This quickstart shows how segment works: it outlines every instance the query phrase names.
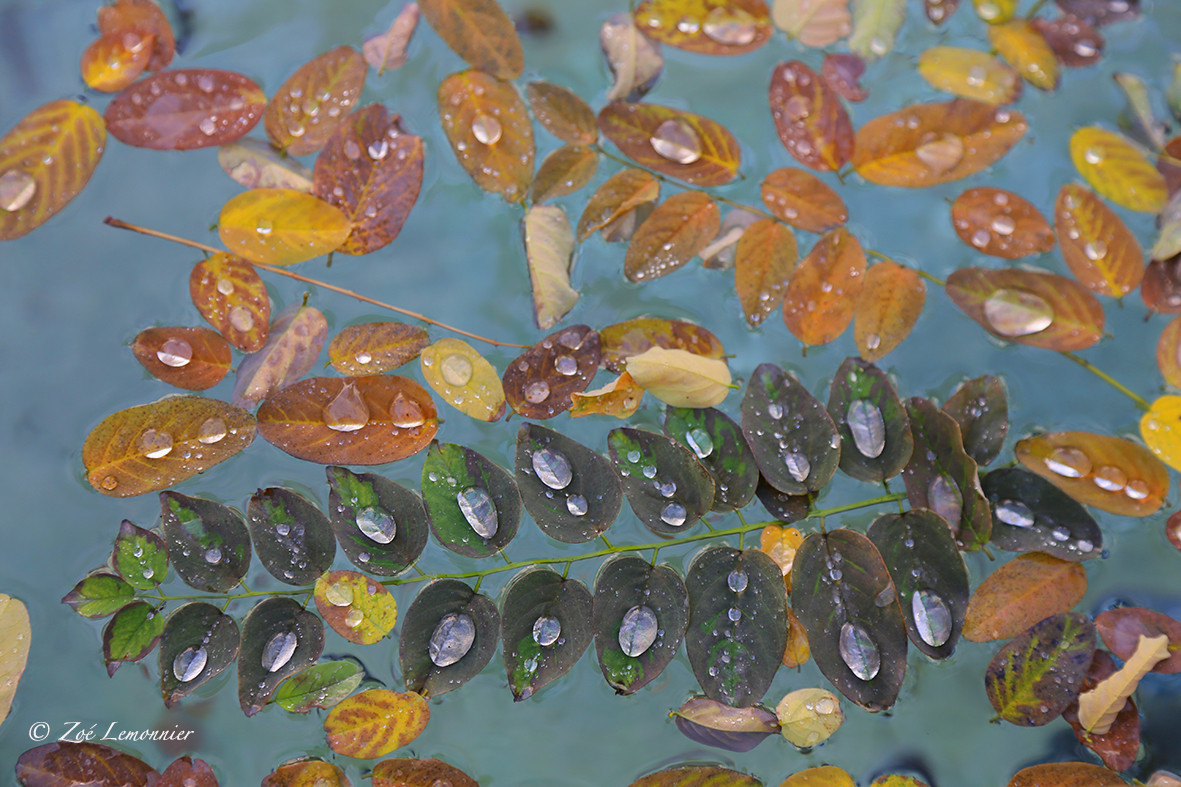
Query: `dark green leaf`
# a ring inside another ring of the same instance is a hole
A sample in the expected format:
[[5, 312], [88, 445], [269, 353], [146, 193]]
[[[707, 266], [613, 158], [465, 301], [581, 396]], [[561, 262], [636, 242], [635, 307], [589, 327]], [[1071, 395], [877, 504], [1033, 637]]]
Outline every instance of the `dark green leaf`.
[[490, 598], [475, 593], [466, 583], [452, 579], [433, 580], [421, 590], [405, 613], [399, 645], [399, 660], [407, 690], [434, 697], [461, 686], [481, 671], [489, 662], [494, 654], [499, 636], [500, 618], [494, 602]]
[[846, 528], [808, 536], [798, 550], [794, 559], [791, 605], [807, 632], [812, 655], [822, 672], [842, 694], [868, 711], [881, 711], [893, 706], [905, 677], [907, 645], [906, 627], [899, 607], [894, 601], [896, 592], [884, 562], [876, 547], [866, 536]]
[[991, 542], [1003, 549], [1016, 552], [1044, 552], [1066, 560], [1079, 561], [1100, 556], [1103, 538], [1098, 524], [1085, 507], [1040, 476], [1020, 468], [1003, 468], [987, 474], [983, 480], [983, 489], [992, 507], [993, 519]]
[[729, 547], [719, 546], [707, 549], [693, 561], [685, 580], [689, 590], [690, 618], [686, 636], [686, 649], [696, 678], [708, 697], [733, 706], [744, 707], [757, 703], [769, 688], [781, 661], [787, 640], [786, 593], [781, 571], [770, 557], [758, 550], [739, 551]]
[[754, 496], [759, 477], [759, 471], [740, 426], [724, 413], [714, 408], [670, 408], [666, 410], [665, 431], [671, 437], [690, 448], [710, 473], [715, 483], [715, 495], [712, 510], [725, 511], [743, 508]]
[[331, 567], [335, 553], [336, 544], [327, 518], [316, 505], [291, 490], [279, 486], [259, 490], [251, 497], [247, 509], [249, 528], [255, 551], [261, 563], [272, 576], [287, 584], [299, 586], [310, 584]]
[[364, 668], [356, 661], [346, 659], [316, 664], [292, 676], [280, 685], [274, 695], [274, 702], [289, 712], [306, 713], [315, 708], [329, 709], [351, 694], [361, 683], [365, 675]]
[[942, 518], [927, 510], [919, 509], [900, 514], [888, 514], [878, 517], [868, 529], [867, 536], [878, 549], [893, 582], [909, 638], [920, 651], [936, 660], [951, 656], [959, 639], [970, 592], [967, 569], [948, 528]]
[[840, 469], [857, 480], [879, 483], [899, 474], [910, 458], [914, 444], [905, 408], [889, 379], [878, 367], [857, 358], [847, 358], [833, 377], [828, 403], [828, 412], [835, 423], [842, 442]]
[[181, 699], [226, 669], [238, 656], [240, 640], [238, 627], [235, 621], [212, 605], [204, 602], [191, 602], [180, 607], [166, 621], [161, 638], [159, 653], [159, 668], [162, 696], [167, 707], [172, 707]]
[[781, 522], [789, 524], [806, 519], [808, 515], [815, 497], [813, 494], [789, 495], [779, 491], [770, 485], [761, 475], [756, 491], [759, 500], [770, 515]]
[[584, 543], [592, 540], [607, 530], [618, 516], [622, 502], [622, 493], [618, 477], [611, 465], [602, 455], [579, 443], [552, 430], [530, 423], [523, 423], [518, 432], [516, 454], [516, 477], [524, 506], [543, 531], [552, 538], [567, 543]]
[[174, 568], [184, 582], [194, 588], [207, 592], [222, 593], [236, 586], [245, 575], [249, 567], [251, 552], [249, 533], [241, 516], [236, 510], [212, 500], [190, 497], [174, 492], [160, 492], [163, 533]]
[[986, 690], [994, 708], [1003, 719], [1020, 726], [1041, 726], [1055, 719], [1076, 699], [1089, 668], [1096, 646], [1096, 632], [1093, 622], [1082, 613], [1068, 612], [1046, 618], [1002, 647], [988, 666], [985, 677]]
[[693, 526], [711, 507], [714, 497], [714, 483], [708, 471], [689, 449], [672, 439], [653, 432], [619, 427], [608, 434], [608, 442], [611, 458], [622, 479], [622, 487], [631, 507], [642, 523], [657, 535], [668, 536], [682, 532]]
[[833, 421], [824, 407], [796, 378], [774, 364], [759, 365], [751, 376], [741, 407], [742, 428], [764, 478], [775, 489], [791, 495], [800, 495], [821, 490], [833, 476], [840, 460], [840, 439]]
[[98, 618], [113, 614], [134, 600], [135, 589], [123, 579], [112, 574], [103, 572], [89, 575], [82, 580], [62, 599], [62, 603], [69, 605], [80, 615], [90, 618]]
[[597, 372], [601, 354], [599, 334], [587, 325], [574, 325], [562, 329], [548, 336], [509, 363], [502, 378], [502, 382], [507, 403], [516, 412], [527, 418], [548, 419], [568, 410], [573, 404], [572, 394], [584, 392]]
[[515, 481], [507, 472], [481, 454], [463, 446], [432, 442], [423, 465], [422, 491], [431, 529], [438, 541], [445, 547], [465, 557], [481, 558], [493, 555], [509, 543], [517, 532], [521, 509], [520, 497]]
[[154, 533], [136, 526], [128, 520], [123, 520], [119, 533], [115, 540], [112, 558], [112, 564], [117, 572], [134, 588], [146, 590], [159, 585], [167, 574], [168, 558], [167, 549], [162, 539]]
[[657, 677], [677, 653], [684, 636], [688, 620], [689, 602], [684, 582], [676, 571], [666, 566], [655, 566], [638, 556], [617, 556], [601, 567], [595, 582], [593, 623], [596, 653], [604, 678], [619, 694], [631, 694]]
[[405, 487], [377, 474], [367, 473], [358, 474], [338, 465], [326, 468], [330, 490], [329, 505], [330, 523], [340, 546], [352, 563], [375, 576], [392, 576], [402, 572], [417, 560], [428, 540], [429, 526], [425, 508], [419, 496]]
[[580, 581], [561, 578], [559, 574], [544, 568], [531, 568], [518, 573], [510, 582], [505, 591], [501, 620], [504, 661], [510, 687], [516, 701], [527, 699], [539, 689], [568, 672], [590, 644], [592, 636], [592, 595]]
[[981, 466], [988, 464], [998, 456], [1009, 428], [1007, 396], [1004, 387], [999, 379], [989, 374], [963, 382], [941, 408], [954, 418], [960, 426], [965, 451]]
[[689, 700], [673, 713], [678, 730], [691, 740], [701, 744], [738, 752], [743, 752], [751, 750], [769, 736], [778, 734], [780, 729], [776, 714], [759, 705], [742, 708], [736, 708], [704, 697], [696, 697]]
[[103, 632], [103, 653], [108, 674], [112, 676], [122, 663], [138, 661], [146, 656], [155, 646], [163, 630], [164, 624], [163, 615], [150, 604], [143, 601], [136, 601], [120, 609], [108, 623]]
[[257, 604], [242, 622], [241, 647], [238, 661], [239, 701], [245, 716], [252, 716], [263, 708], [279, 684], [288, 677], [314, 664], [323, 650], [324, 640], [323, 624], [317, 615], [304, 609], [294, 599], [283, 597], [271, 597]]

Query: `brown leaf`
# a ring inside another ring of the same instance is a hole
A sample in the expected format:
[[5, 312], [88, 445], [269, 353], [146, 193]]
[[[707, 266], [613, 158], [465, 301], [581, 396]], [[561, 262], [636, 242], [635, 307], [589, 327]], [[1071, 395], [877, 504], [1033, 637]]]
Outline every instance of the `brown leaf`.
[[1175, 314], [1181, 312], [1181, 256], [1167, 260], [1154, 260], [1147, 266], [1140, 288], [1142, 297], [1147, 307], [1154, 312], [1165, 314]]
[[587, 325], [573, 325], [551, 334], [509, 363], [502, 377], [503, 388], [508, 404], [512, 409], [526, 418], [545, 419], [551, 418], [569, 409], [573, 403], [572, 394], [586, 389], [596, 373], [600, 362], [600, 335]]
[[594, 175], [597, 168], [598, 155], [594, 148], [583, 145], [566, 145], [550, 153], [542, 162], [535, 176], [532, 188], [532, 200], [535, 205], [554, 198], [567, 195], [580, 189], [588, 183]]
[[[366, 465], [383, 464], [411, 456], [423, 450], [435, 436], [438, 424], [435, 407], [429, 395], [419, 384], [407, 378], [387, 374], [362, 377], [342, 378], [319, 377], [306, 379], [285, 388], [262, 403], [258, 409], [259, 432], [267, 441], [295, 457], [322, 464]], [[352, 390], [340, 402], [353, 405], [348, 423], [341, 420], [340, 405], [334, 410], [327, 410], [350, 385]], [[340, 427], [356, 427], [363, 417], [364, 425], [344, 432]], [[328, 425], [326, 419], [336, 423], [335, 428]]]
[[[107, 746], [89, 742], [54, 742], [29, 749], [19, 756], [15, 768], [17, 781], [26, 787], [69, 787], [73, 785], [118, 785], [122, 787], [156, 787], [160, 774], [138, 758]], [[103, 781], [95, 781], [96, 777]]]
[[[1127, 770], [1133, 765], [1139, 752], [1140, 742], [1140, 724], [1139, 715], [1134, 702], [1129, 699], [1126, 705], [1118, 715], [1111, 729], [1103, 735], [1088, 733], [1078, 721], [1078, 701], [1074, 703], [1063, 712], [1063, 718], [1071, 725], [1076, 737], [1082, 744], [1096, 753], [1107, 767], [1115, 771]], [[1094, 655], [1087, 676], [1080, 689], [1081, 694], [1089, 691], [1117, 671], [1114, 660], [1107, 651], [1097, 650]]]
[[602, 362], [607, 369], [616, 373], [624, 372], [627, 358], [642, 353], [654, 346], [670, 349], [682, 349], [691, 353], [711, 358], [722, 358], [725, 351], [719, 339], [705, 328], [685, 321], [643, 317], [610, 325], [600, 331]]
[[634, 11], [635, 25], [648, 37], [668, 45], [696, 53], [712, 55], [737, 55], [759, 48], [769, 40], [773, 31], [769, 10], [764, 0], [726, 0], [720, 3], [707, 0], [643, 0]]
[[1170, 655], [1168, 659], [1155, 664], [1152, 671], [1164, 674], [1173, 674], [1181, 672], [1181, 621], [1156, 611], [1137, 607], [1121, 607], [1100, 613], [1096, 618], [1097, 630], [1103, 641], [1116, 657], [1127, 660], [1133, 655], [1142, 637], [1154, 637], [1163, 634], [1168, 637]]
[[496, 0], [420, 0], [421, 11], [431, 26], [450, 48], [469, 64], [499, 80], [511, 80], [521, 76], [523, 69], [523, 54], [519, 38], [512, 22]]
[[[440, 85], [438, 91], [438, 105], [443, 129], [460, 163], [481, 189], [501, 195], [507, 202], [520, 202], [526, 198], [533, 174], [534, 142], [532, 128], [525, 105], [513, 86], [478, 70], [469, 70], [448, 76]], [[423, 9], [430, 19], [429, 5], [446, 4], [451, 0], [435, 0]], [[495, 0], [479, 0], [478, 7]]]
[[602, 25], [599, 38], [600, 46], [614, 79], [614, 83], [606, 96], [608, 101], [623, 100], [634, 101], [643, 96], [655, 83], [662, 72], [664, 63], [661, 44], [645, 36], [638, 30], [630, 13], [620, 12], [610, 16]]
[[187, 755], [173, 761], [161, 775], [158, 787], [219, 787], [219, 784], [209, 764], [200, 759], [193, 759]]
[[735, 259], [735, 288], [748, 323], [753, 326], [758, 325], [781, 304], [790, 279], [798, 261], [798, 250], [795, 237], [788, 228], [773, 220], [765, 219], [752, 224], [739, 238]]
[[1098, 27], [1121, 21], [1135, 19], [1140, 13], [1140, 0], [1056, 0], [1058, 6], [1063, 12], [1075, 15]]
[[577, 234], [580, 241], [584, 240], [597, 230], [607, 231], [610, 227], [620, 222], [643, 205], [656, 202], [660, 193], [660, 183], [651, 173], [638, 169], [625, 169], [608, 178], [591, 197], [579, 220]]
[[82, 76], [87, 85], [93, 89], [105, 92], [117, 92], [132, 84], [145, 69], [153, 53], [154, 37], [149, 33], [134, 29], [128, 29], [103, 35], [91, 43], [83, 53], [80, 66]]
[[917, 272], [891, 261], [881, 261], [868, 269], [854, 307], [854, 336], [860, 356], [866, 361], [875, 362], [889, 353], [910, 334], [925, 304], [926, 286]]
[[572, 419], [592, 415], [607, 415], [618, 418], [628, 418], [638, 410], [645, 390], [637, 385], [631, 375], [624, 371], [620, 376], [602, 388], [590, 391], [572, 393], [572, 406], [570, 412]]
[[1156, 355], [1158, 366], [1166, 382], [1175, 387], [1181, 387], [1181, 318], [1175, 318], [1166, 327], [1159, 338]]
[[175, 41], [173, 32], [167, 18], [156, 3], [151, 0], [117, 0], [113, 4], [100, 7], [97, 13], [97, 24], [100, 34], [107, 35], [129, 30], [138, 30], [153, 37], [151, 47], [151, 56], [147, 66], [148, 71], [158, 71], [165, 68], [172, 62], [175, 52]]
[[314, 153], [322, 147], [348, 115], [360, 96], [367, 72], [366, 62], [360, 53], [348, 46], [341, 46], [322, 54], [302, 66], [278, 88], [267, 105], [263, 119], [267, 136], [276, 147], [291, 155], [299, 156]]
[[1002, 566], [986, 578], [971, 596], [965, 616], [963, 636], [970, 641], [983, 642], [1014, 637], [1040, 620], [1072, 609], [1085, 595], [1087, 583], [1085, 567], [1078, 563], [1035, 552], [1020, 555]]
[[218, 161], [223, 170], [238, 183], [249, 189], [258, 188], [284, 188], [307, 193], [312, 192], [312, 171], [294, 158], [283, 156], [268, 143], [258, 139], [245, 138], [218, 148]]
[[664, 106], [616, 101], [605, 106], [598, 115], [598, 127], [625, 155], [644, 166], [691, 184], [706, 187], [723, 185], [737, 177], [741, 154], [737, 140], [723, 125], [702, 116]]
[[837, 338], [848, 326], [853, 317], [855, 304], [860, 294], [866, 269], [866, 257], [859, 241], [844, 228], [838, 228], [821, 237], [798, 267], [786, 290], [783, 308], [784, 320], [789, 331], [806, 345], [824, 345]]
[[1023, 198], [1011, 192], [991, 187], [979, 187], [963, 192], [952, 205], [952, 221], [957, 235], [966, 243], [983, 253], [1007, 259], [1014, 259], [1050, 251], [1054, 248], [1055, 236], [1047, 221], [1037, 208]]
[[320, 760], [311, 760], [305, 759], [282, 764], [264, 778], [261, 787], [350, 787], [350, 783], [343, 771], [331, 763]]
[[253, 266], [239, 258], [224, 252], [211, 255], [194, 266], [189, 282], [192, 301], [204, 319], [214, 326], [230, 344], [247, 353], [262, 349], [268, 336], [270, 316], [270, 302], [265, 285]]
[[327, 742], [334, 752], [359, 759], [371, 759], [379, 757], [411, 742], [419, 736], [429, 721], [430, 710], [425, 698], [413, 692], [398, 693], [384, 689], [371, 689], [341, 701], [328, 714], [324, 723]]
[[130, 347], [139, 362], [154, 376], [174, 386], [190, 390], [204, 390], [214, 386], [222, 380], [229, 371], [232, 358], [230, 345], [219, 333], [206, 328], [161, 327], [144, 329], [137, 336]]
[[1015, 67], [1018, 72], [1027, 82], [1044, 91], [1052, 91], [1056, 89], [1059, 79], [1058, 61], [1053, 51], [1039, 30], [1029, 20], [1015, 19], [1010, 21], [988, 25], [989, 40], [995, 50]]
[[865, 179], [877, 184], [920, 188], [961, 179], [988, 167], [1006, 154], [1026, 132], [1028, 125], [1020, 113], [965, 99], [916, 105], [870, 120], [857, 131], [853, 165]]
[[271, 326], [266, 344], [260, 351], [251, 355], [239, 365], [232, 400], [239, 406], [250, 407], [297, 380], [312, 369], [316, 362], [327, 336], [328, 324], [322, 313], [314, 307], [293, 304], [278, 315]]
[[428, 333], [420, 327], [396, 322], [375, 322], [355, 325], [346, 328], [336, 335], [329, 344], [328, 353], [330, 362], [337, 371], [344, 375], [362, 376], [381, 373], [397, 368], [418, 357], [421, 352], [430, 342]]
[[406, 51], [417, 26], [420, 13], [418, 3], [408, 2], [402, 8], [388, 30], [365, 40], [362, 49], [363, 56], [368, 64], [377, 70], [379, 77], [385, 70], [399, 68], [405, 64], [407, 58]]
[[850, 161], [854, 153], [854, 131], [846, 110], [835, 92], [813, 71], [800, 61], [791, 61], [777, 65], [772, 74], [769, 95], [771, 112], [780, 139], [789, 153], [804, 165], [817, 170], [836, 171]]
[[1094, 64], [1101, 60], [1105, 42], [1103, 36], [1089, 23], [1080, 17], [1068, 13], [1051, 19], [1039, 17], [1032, 20], [1033, 26], [1042, 36], [1061, 64], [1068, 67], [1081, 67]]
[[849, 53], [826, 53], [822, 66], [822, 78], [837, 94], [851, 102], [860, 102], [865, 100], [869, 94], [867, 90], [860, 86], [859, 81], [865, 70], [865, 63], [859, 56]]
[[568, 89], [548, 82], [538, 81], [527, 84], [527, 93], [534, 116], [551, 134], [572, 145], [592, 145], [597, 141], [598, 133], [595, 114], [585, 101]]
[[[784, 666], [791, 668], [798, 668], [809, 661], [811, 657], [811, 652], [806, 629], [789, 606], [787, 610], [788, 634], [787, 642], [781, 662]], [[785, 582], [789, 582], [789, 577], [785, 575]]]
[[661, 277], [680, 268], [707, 246], [717, 233], [720, 225], [720, 214], [716, 204], [709, 195], [698, 191], [689, 191], [672, 195], [659, 205], [637, 230], [625, 255], [624, 272], [630, 281], [643, 281]]
[[266, 102], [265, 94], [255, 82], [238, 73], [208, 69], [179, 69], [159, 73], [138, 82], [114, 98], [104, 113], [107, 129], [113, 137], [128, 145], [160, 150], [186, 150], [227, 144], [240, 138], [250, 131], [262, 117]]
[[809, 232], [822, 233], [844, 224], [848, 218], [848, 210], [839, 195], [829, 186], [810, 172], [795, 168], [782, 168], [773, 171], [766, 176], [761, 185], [762, 201], [774, 215], [790, 225]]
[[375, 766], [371, 775], [372, 787], [432, 787], [448, 785], [452, 787], [478, 787], [477, 782], [462, 771], [437, 759], [390, 759], [380, 762]]
[[1036, 765], [1017, 771], [1006, 787], [1126, 787], [1126, 782], [1116, 773], [1100, 766], [1088, 763], [1072, 762]]
[[960, 0], [924, 0], [924, 6], [926, 15], [931, 22], [937, 25], [944, 23], [957, 10]]

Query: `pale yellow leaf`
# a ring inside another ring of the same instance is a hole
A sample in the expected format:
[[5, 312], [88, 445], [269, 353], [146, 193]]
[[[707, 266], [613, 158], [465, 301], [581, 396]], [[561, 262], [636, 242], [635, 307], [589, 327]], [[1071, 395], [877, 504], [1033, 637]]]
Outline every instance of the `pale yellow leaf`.
[[1093, 735], [1103, 735], [1109, 732], [1112, 725], [1141, 680], [1158, 662], [1169, 658], [1169, 639], [1166, 634], [1151, 638], [1141, 635], [1136, 650], [1119, 670], [1101, 682], [1093, 689], [1080, 695], [1078, 718], [1082, 727]]
[[505, 396], [500, 376], [494, 367], [470, 345], [457, 338], [445, 337], [425, 348], [419, 357], [424, 379], [444, 401], [472, 418], [489, 422], [498, 420], [505, 413]]
[[693, 354], [684, 350], [654, 347], [627, 359], [626, 369], [638, 385], [661, 401], [674, 406], [700, 408], [715, 406], [723, 400], [732, 386], [730, 372], [725, 361]]
[[564, 317], [578, 301], [579, 293], [571, 287], [570, 280], [575, 238], [567, 216], [561, 208], [555, 206], [535, 205], [526, 212], [523, 222], [523, 233], [534, 303], [535, 322], [540, 329], [547, 330]]
[[25, 605], [19, 600], [0, 593], [0, 724], [7, 717], [27, 661], [31, 640], [30, 620]]
[[776, 706], [775, 712], [780, 724], [780, 731], [784, 738], [797, 747], [805, 748], [814, 746], [829, 738], [842, 724], [845, 719], [838, 699], [832, 692], [817, 688], [805, 688], [788, 693]]

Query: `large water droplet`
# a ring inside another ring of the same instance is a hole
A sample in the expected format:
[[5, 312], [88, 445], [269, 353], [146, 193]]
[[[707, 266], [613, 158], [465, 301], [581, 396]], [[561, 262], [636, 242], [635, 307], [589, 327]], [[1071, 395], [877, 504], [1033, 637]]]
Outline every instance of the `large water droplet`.
[[717, 6], [707, 14], [702, 25], [702, 32], [713, 41], [726, 46], [744, 46], [753, 42], [757, 34], [757, 21], [747, 12], [738, 7]]
[[959, 488], [945, 476], [941, 474], [931, 480], [928, 490], [928, 503], [930, 508], [954, 528], [958, 528], [962, 516], [963, 498]]
[[1085, 476], [1091, 472], [1092, 464], [1087, 454], [1077, 448], [1066, 446], [1058, 446], [1044, 460], [1046, 467], [1054, 473], [1067, 478], [1079, 478]]
[[654, 611], [646, 605], [638, 605], [632, 607], [626, 612], [621, 621], [618, 637], [618, 641], [621, 649], [627, 656], [638, 657], [648, 650], [656, 640], [658, 629], [658, 620]]
[[441, 360], [439, 367], [440, 373], [446, 383], [452, 386], [465, 386], [470, 380], [473, 373], [473, 367], [471, 361], [463, 355], [454, 352]]
[[476, 630], [473, 619], [465, 613], [448, 613], [439, 621], [433, 632], [428, 645], [428, 653], [431, 660], [437, 667], [444, 667], [457, 663], [469, 652], [475, 640]]
[[477, 534], [486, 539], [492, 538], [496, 534], [498, 527], [498, 515], [497, 510], [491, 497], [485, 489], [478, 487], [468, 487], [457, 494], [456, 499], [462, 513], [468, 523]]
[[228, 314], [228, 321], [231, 327], [238, 331], [245, 333], [250, 331], [254, 326], [254, 317], [250, 309], [243, 305], [232, 307]]
[[325, 598], [331, 605], [339, 607], [346, 607], [352, 604], [354, 597], [353, 587], [345, 581], [339, 581], [328, 585], [325, 591]]
[[1117, 492], [1125, 488], [1127, 484], [1127, 476], [1119, 467], [1111, 466], [1102, 466], [1094, 470], [1092, 476], [1092, 480], [1095, 485], [1107, 491]]
[[963, 160], [965, 151], [963, 139], [953, 134], [945, 134], [922, 144], [915, 149], [915, 154], [924, 165], [935, 175], [942, 175], [953, 169]]
[[349, 382], [342, 389], [323, 409], [322, 415], [325, 425], [332, 430], [343, 432], [353, 432], [361, 429], [369, 422], [369, 410], [354, 383]]
[[708, 432], [698, 426], [689, 430], [686, 434], [686, 440], [689, 446], [694, 452], [699, 459], [703, 459], [711, 454], [715, 448]]
[[206, 562], [212, 565], [218, 564], [222, 558], [222, 553], [220, 547], [215, 546], [206, 550], [203, 557]]
[[987, 298], [983, 306], [984, 316], [991, 327], [999, 334], [1009, 337], [1016, 337], [1030, 335], [1044, 330], [1052, 324], [1054, 315], [1053, 310], [1049, 303], [1039, 296], [1029, 292], [1000, 288]]
[[297, 647], [298, 641], [296, 634], [290, 631], [280, 631], [273, 635], [264, 646], [261, 656], [261, 665], [268, 673], [273, 673], [279, 670], [289, 662], [294, 654]]
[[490, 146], [498, 142], [502, 135], [502, 128], [500, 123], [496, 118], [489, 115], [479, 114], [473, 120], [471, 128], [473, 134], [477, 141], [486, 146]]
[[1014, 527], [1023, 528], [1033, 527], [1036, 521], [1035, 517], [1031, 509], [1024, 502], [1017, 500], [1004, 500], [996, 506], [996, 516], [1001, 522]]
[[1015, 221], [1009, 215], [1001, 214], [994, 217], [991, 223], [991, 229], [999, 235], [1008, 236], [1014, 232], [1016, 227]]
[[258, 235], [263, 236], [269, 236], [273, 231], [273, 222], [267, 219], [259, 219], [255, 228]]
[[537, 380], [529, 383], [524, 390], [524, 396], [527, 401], [534, 404], [538, 404], [544, 401], [550, 395], [550, 386], [545, 380]]
[[932, 647], [939, 647], [945, 644], [950, 637], [952, 628], [952, 618], [949, 606], [941, 596], [923, 588], [912, 595], [912, 612], [917, 631], [923, 642]]
[[792, 478], [797, 482], [802, 483], [808, 478], [811, 469], [808, 457], [801, 453], [793, 451], [785, 452], [784, 458], [784, 462]]
[[584, 496], [576, 494], [568, 497], [566, 503], [569, 513], [574, 516], [584, 516], [588, 510], [588, 505], [587, 500]]
[[680, 527], [685, 523], [687, 516], [686, 508], [682, 504], [675, 502], [670, 502], [664, 506], [660, 516], [661, 520], [670, 526], [675, 527]]
[[546, 615], [542, 615], [536, 619], [532, 629], [532, 637], [537, 644], [543, 647], [547, 647], [553, 645], [559, 638], [561, 634], [561, 622], [555, 617]]
[[170, 453], [173, 447], [173, 438], [169, 432], [162, 430], [149, 429], [142, 433], [139, 442], [139, 446], [142, 453], [146, 458], [153, 459], [162, 458]]
[[872, 680], [880, 671], [880, 652], [869, 634], [860, 626], [846, 622], [842, 625], [839, 638], [839, 652], [842, 659], [855, 676], [865, 681]]
[[572, 477], [572, 470], [569, 462], [563, 454], [550, 448], [546, 447], [533, 452], [532, 461], [533, 469], [538, 478], [549, 488], [557, 490], [563, 489], [571, 483]]
[[556, 357], [554, 361], [555, 370], [560, 374], [564, 376], [572, 376], [578, 372], [578, 364], [576, 359], [572, 356], [563, 354]]
[[425, 423], [425, 417], [420, 407], [414, 402], [399, 392], [394, 397], [389, 410], [389, 415], [391, 423], [394, 427], [407, 429], [419, 427]]
[[27, 205], [36, 194], [37, 187], [36, 182], [31, 174], [19, 169], [10, 169], [0, 175], [0, 210], [11, 212], [19, 210]]
[[745, 590], [748, 584], [748, 575], [741, 569], [734, 569], [729, 574], [727, 578], [727, 586], [734, 592], [739, 593]]
[[192, 361], [192, 347], [185, 339], [177, 337], [170, 337], [163, 342], [156, 352], [156, 356], [161, 363], [172, 368], [182, 368]]
[[682, 118], [669, 118], [657, 127], [650, 140], [652, 147], [660, 156], [676, 163], [687, 165], [698, 161], [702, 154], [702, 144], [698, 133]]
[[175, 656], [172, 667], [175, 678], [183, 683], [192, 682], [204, 669], [208, 660], [208, 654], [205, 646], [197, 645], [182, 650]]
[[375, 542], [383, 544], [388, 544], [395, 538], [397, 529], [395, 520], [391, 514], [377, 507], [368, 506], [359, 510], [356, 515], [356, 523], [358, 528], [366, 537]]
[[867, 399], [858, 399], [849, 404], [846, 419], [856, 447], [861, 454], [868, 458], [875, 458], [881, 455], [885, 446], [885, 423], [880, 409]]
[[364, 620], [364, 612], [358, 608], [354, 607], [348, 610], [344, 617], [343, 621], [348, 628], [357, 628]]
[[227, 426], [224, 420], [217, 416], [212, 416], [204, 421], [199, 427], [197, 433], [197, 440], [203, 444], [211, 445], [219, 442], [226, 437], [228, 431]]

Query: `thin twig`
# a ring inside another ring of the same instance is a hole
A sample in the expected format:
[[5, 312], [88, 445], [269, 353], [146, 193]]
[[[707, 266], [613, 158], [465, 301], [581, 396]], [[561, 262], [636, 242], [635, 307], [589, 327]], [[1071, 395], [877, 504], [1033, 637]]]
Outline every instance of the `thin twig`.
[[1061, 354], [1106, 382], [1129, 398], [1142, 410], [1147, 411], [1151, 409], [1149, 402], [1110, 375], [1086, 360], [1069, 351], [1061, 351]]

